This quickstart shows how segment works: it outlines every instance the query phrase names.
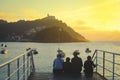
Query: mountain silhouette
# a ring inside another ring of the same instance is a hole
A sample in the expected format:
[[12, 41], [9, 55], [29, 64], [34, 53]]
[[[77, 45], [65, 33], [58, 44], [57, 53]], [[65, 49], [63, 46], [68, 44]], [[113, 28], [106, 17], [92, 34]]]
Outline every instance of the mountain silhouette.
[[48, 15], [48, 16], [44, 18], [31, 21], [20, 20], [16, 22], [9, 22], [8, 24], [8, 22], [4, 20], [0, 20], [0, 41], [25, 41], [42, 42], [84, 42], [89, 41], [86, 38], [76, 32], [70, 27], [65, 23], [60, 20], [56, 19], [55, 16], [52, 16]]

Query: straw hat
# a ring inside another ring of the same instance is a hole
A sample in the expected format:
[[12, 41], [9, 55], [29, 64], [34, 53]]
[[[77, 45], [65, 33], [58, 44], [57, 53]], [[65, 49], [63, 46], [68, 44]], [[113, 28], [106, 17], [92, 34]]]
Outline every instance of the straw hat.
[[75, 50], [73, 53], [73, 55], [79, 55], [80, 54], [79, 50]]
[[57, 52], [58, 52], [57, 57], [59, 57], [64, 58], [65, 56], [65, 54], [62, 50], [58, 49]]

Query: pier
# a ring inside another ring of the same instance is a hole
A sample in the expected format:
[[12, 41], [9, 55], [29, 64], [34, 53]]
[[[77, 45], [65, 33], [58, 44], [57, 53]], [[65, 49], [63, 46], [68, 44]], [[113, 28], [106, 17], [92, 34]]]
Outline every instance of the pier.
[[[30, 49], [25, 52], [26, 53], [20, 53], [22, 54], [18, 56], [0, 65], [0, 70], [4, 68], [7, 68], [5, 69], [6, 71], [6, 75], [3, 76], [6, 76], [2, 79], [5, 80], [119, 80], [120, 78], [120, 62], [119, 64], [118, 59], [120, 59], [120, 55], [119, 53], [115, 53], [101, 50], [98, 50], [96, 49], [93, 54], [92, 59], [93, 60], [96, 65], [97, 63], [97, 65], [93, 74], [93, 77], [92, 78], [88, 78], [84, 77], [84, 73], [81, 73], [81, 76], [77, 76], [69, 75], [71, 76], [66, 75], [62, 74], [64, 75], [56, 76], [52, 74], [54, 73], [50, 73], [36, 72], [35, 69], [34, 58], [33, 53], [34, 55], [34, 50], [32, 49]], [[16, 66], [17, 64], [17, 68], [13, 70], [12, 71], [11, 67], [13, 64], [13, 62]], [[112, 57], [108, 57], [108, 55], [110, 56]], [[110, 74], [112, 75], [107, 75]]]
[[54, 74], [52, 73], [46, 73], [34, 72], [36, 73], [32, 73], [29, 77], [28, 80], [108, 80], [106, 79], [99, 74], [94, 72], [93, 77], [94, 78], [88, 78], [84, 77], [84, 75], [82, 72], [81, 76], [77, 76], [73, 75], [75, 76], [71, 75], [63, 75], [65, 74], [58, 76], [54, 76]]

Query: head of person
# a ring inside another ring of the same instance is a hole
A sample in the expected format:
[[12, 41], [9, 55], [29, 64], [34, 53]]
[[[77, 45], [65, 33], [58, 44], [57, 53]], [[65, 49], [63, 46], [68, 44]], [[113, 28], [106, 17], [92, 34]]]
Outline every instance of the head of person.
[[64, 58], [65, 57], [65, 53], [61, 50], [56, 51], [58, 52], [57, 57]]
[[88, 55], [87, 60], [92, 60], [91, 56], [89, 56]]
[[73, 56], [77, 56], [81, 53], [77, 50], [76, 50], [73, 52]]
[[57, 56], [57, 57], [62, 58], [62, 55], [58, 53]]
[[70, 58], [68, 56], [66, 59], [66, 62], [70, 62]]

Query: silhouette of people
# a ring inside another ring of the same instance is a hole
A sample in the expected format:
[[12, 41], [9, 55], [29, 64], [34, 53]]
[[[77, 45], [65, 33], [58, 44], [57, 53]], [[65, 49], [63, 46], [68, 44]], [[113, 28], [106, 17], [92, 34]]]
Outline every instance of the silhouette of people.
[[91, 56], [88, 56], [86, 61], [84, 63], [84, 72], [86, 77], [92, 77], [93, 75], [93, 69], [95, 66], [95, 65], [92, 60]]
[[71, 64], [69, 56], [68, 58], [67, 56], [66, 61], [65, 63], [64, 61], [63, 68], [65, 74], [70, 74], [71, 72]]
[[64, 53], [62, 50], [58, 50], [58, 52], [57, 56], [54, 60], [53, 65], [53, 73], [56, 74], [61, 74], [63, 71], [63, 64], [64, 60], [63, 59], [64, 55], [63, 57]]
[[71, 59], [72, 67], [72, 73], [75, 74], [81, 74], [81, 72], [83, 64], [82, 59], [79, 57], [77, 56], [80, 54], [77, 50], [73, 52], [73, 56], [75, 56]]

